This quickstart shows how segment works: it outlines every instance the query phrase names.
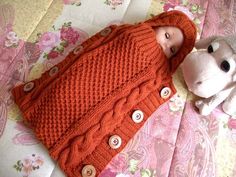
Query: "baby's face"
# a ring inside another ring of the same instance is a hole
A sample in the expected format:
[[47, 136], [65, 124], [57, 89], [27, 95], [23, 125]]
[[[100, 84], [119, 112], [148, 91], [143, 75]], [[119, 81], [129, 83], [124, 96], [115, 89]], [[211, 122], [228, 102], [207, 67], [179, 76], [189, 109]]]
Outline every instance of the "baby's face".
[[176, 54], [181, 47], [183, 43], [184, 39], [183, 33], [182, 32], [179, 28], [170, 26], [166, 26], [162, 27], [159, 27], [155, 29], [156, 33], [156, 37], [157, 41], [161, 46], [164, 52], [167, 57], [167, 58], [171, 58], [172, 56]]

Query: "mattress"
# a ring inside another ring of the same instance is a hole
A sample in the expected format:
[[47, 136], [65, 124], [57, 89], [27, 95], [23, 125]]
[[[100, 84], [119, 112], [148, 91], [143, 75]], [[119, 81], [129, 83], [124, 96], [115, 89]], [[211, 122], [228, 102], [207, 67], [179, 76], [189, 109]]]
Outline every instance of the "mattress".
[[[106, 26], [113, 24], [135, 23], [148, 19], [161, 12], [175, 9], [185, 12], [196, 24], [198, 31], [198, 38], [204, 38], [215, 34], [226, 35], [236, 31], [236, 2], [232, 0], [220, 0], [216, 1], [210, 0], [145, 0], [43, 0], [37, 1], [25, 0], [21, 1], [1, 0], [0, 5], [0, 159], [0, 177], [65, 177], [56, 162], [51, 159], [43, 145], [35, 138], [33, 132], [23, 124], [21, 112], [13, 101], [10, 91], [12, 87], [39, 77], [44, 72], [59, 62], [78, 44], [82, 42]], [[114, 157], [100, 175], [102, 177], [211, 177], [217, 176], [222, 177], [236, 177], [236, 119], [223, 113], [220, 105], [208, 116], [201, 116], [194, 106], [194, 100], [198, 99], [187, 90], [180, 68], [174, 76], [174, 82], [177, 89], [177, 94], [155, 111], [145, 124], [127, 145], [124, 150]]]

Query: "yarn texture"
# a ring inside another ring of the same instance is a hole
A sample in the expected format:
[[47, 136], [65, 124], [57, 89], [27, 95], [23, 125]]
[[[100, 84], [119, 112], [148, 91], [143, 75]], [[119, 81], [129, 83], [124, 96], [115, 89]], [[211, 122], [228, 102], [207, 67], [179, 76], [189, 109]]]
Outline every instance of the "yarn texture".
[[[181, 12], [175, 11], [169, 11], [156, 16], [149, 20], [132, 25], [128, 24], [119, 26], [113, 25], [107, 27], [90, 38], [77, 47], [61, 62], [45, 73], [39, 78], [22, 85], [17, 86], [11, 90], [15, 101], [22, 112], [24, 122], [33, 129], [36, 136], [45, 146], [53, 159], [58, 161], [59, 165], [68, 177], [81, 177], [84, 166], [89, 165], [94, 166], [97, 176], [101, 172], [114, 156], [122, 150], [129, 141], [143, 125], [151, 114], [162, 104], [168, 100], [172, 95], [176, 93], [172, 80], [172, 75], [184, 58], [192, 49], [194, 45], [196, 36], [196, 28], [186, 15]], [[184, 38], [183, 45], [175, 56], [170, 59], [166, 58], [161, 47], [156, 40], [156, 34], [154, 28], [160, 26], [174, 26], [179, 28], [183, 32]], [[118, 135], [122, 141], [120, 148], [114, 149], [109, 146], [109, 138], [113, 135]], [[135, 123], [132, 119], [132, 113], [136, 110], [141, 110], [144, 115], [144, 119], [139, 123]], [[169, 98], [163, 98], [160, 93], [164, 87], [170, 88], [172, 92]]]

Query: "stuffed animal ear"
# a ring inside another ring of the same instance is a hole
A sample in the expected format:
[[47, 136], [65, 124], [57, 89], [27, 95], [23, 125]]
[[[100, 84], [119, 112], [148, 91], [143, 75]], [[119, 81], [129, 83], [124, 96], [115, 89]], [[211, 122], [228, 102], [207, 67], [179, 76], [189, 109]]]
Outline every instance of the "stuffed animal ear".
[[195, 48], [198, 49], [205, 49], [209, 46], [211, 42], [215, 40], [217, 37], [218, 36], [213, 36], [203, 39], [198, 40], [195, 44]]

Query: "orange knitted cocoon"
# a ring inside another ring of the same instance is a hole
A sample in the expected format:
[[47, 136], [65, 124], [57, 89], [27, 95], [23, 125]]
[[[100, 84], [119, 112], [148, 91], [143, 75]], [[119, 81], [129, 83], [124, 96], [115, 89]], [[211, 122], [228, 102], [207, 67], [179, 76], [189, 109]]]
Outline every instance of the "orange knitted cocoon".
[[[69, 177], [92, 176], [98, 175], [114, 156], [122, 150], [128, 142], [143, 125], [148, 118], [159, 106], [170, 98], [176, 91], [172, 82], [172, 75], [184, 58], [193, 48], [196, 36], [196, 29], [193, 23], [182, 12], [174, 11], [170, 11], [156, 16], [149, 20], [133, 25], [128, 24], [119, 26], [113, 25], [106, 28], [93, 36], [80, 45], [73, 51], [61, 62], [45, 73], [39, 78], [22, 85], [13, 88], [12, 93], [16, 102], [23, 114], [24, 121], [33, 129], [37, 137], [45, 145], [53, 159], [57, 160], [60, 166]], [[159, 26], [174, 26], [179, 28], [183, 32], [184, 38], [184, 42], [178, 53], [170, 59], [167, 59], [156, 39], [156, 34], [154, 28]]]

